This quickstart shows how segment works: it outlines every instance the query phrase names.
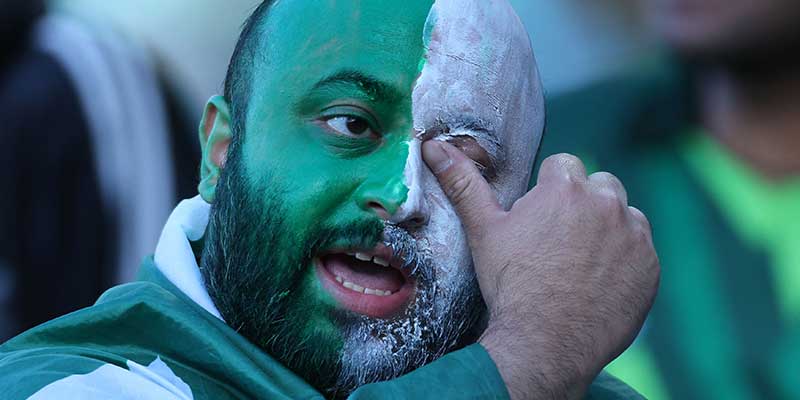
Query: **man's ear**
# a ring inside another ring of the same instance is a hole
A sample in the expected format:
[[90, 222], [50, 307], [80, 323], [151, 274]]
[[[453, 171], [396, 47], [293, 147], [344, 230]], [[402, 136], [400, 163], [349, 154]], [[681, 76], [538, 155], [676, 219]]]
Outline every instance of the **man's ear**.
[[226, 161], [228, 149], [232, 138], [230, 112], [226, 100], [221, 96], [216, 95], [207, 102], [199, 128], [199, 137], [202, 155], [200, 173], [200, 182], [198, 186], [199, 193], [206, 202], [213, 203], [219, 178]]

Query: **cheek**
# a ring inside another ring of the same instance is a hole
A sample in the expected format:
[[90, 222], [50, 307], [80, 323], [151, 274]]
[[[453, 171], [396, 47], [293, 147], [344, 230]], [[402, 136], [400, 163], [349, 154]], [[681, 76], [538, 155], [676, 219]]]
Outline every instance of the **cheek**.
[[[348, 165], [348, 161], [338, 160], [314, 149], [310, 144], [296, 144], [285, 146], [282, 151], [263, 151], [256, 155], [251, 154], [245, 160], [247, 178], [255, 190], [255, 195], [266, 199], [276, 192], [280, 193], [287, 222], [298, 227], [309, 226], [316, 222], [328, 220], [333, 212], [341, 208], [360, 181], [355, 169]], [[295, 150], [301, 148], [305, 149], [302, 151]]]
[[351, 198], [360, 180], [346, 174], [336, 173], [343, 169], [339, 167], [334, 169], [326, 169], [324, 173], [315, 173], [316, 168], [311, 168], [306, 172], [297, 174], [298, 176], [288, 183], [290, 189], [285, 197], [289, 203], [287, 209], [288, 213], [287, 218], [308, 227], [329, 226], [350, 222], [356, 219], [358, 210]]
[[455, 210], [433, 175], [428, 171], [423, 175], [422, 184], [425, 195], [425, 199], [430, 212], [430, 221], [420, 232], [436, 266], [440, 274], [444, 274], [444, 278], [451, 277], [471, 272], [472, 261], [471, 254], [468, 244], [466, 234]]

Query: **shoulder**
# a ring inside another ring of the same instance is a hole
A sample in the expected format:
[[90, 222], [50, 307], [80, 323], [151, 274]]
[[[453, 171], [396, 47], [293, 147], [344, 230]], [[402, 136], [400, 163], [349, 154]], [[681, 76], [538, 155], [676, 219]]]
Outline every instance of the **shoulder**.
[[130, 393], [134, 398], [149, 399], [192, 398], [164, 396], [164, 391], [182, 393], [189, 389], [158, 356], [165, 347], [154, 345], [168, 334], [162, 327], [168, 318], [164, 310], [169, 309], [176, 315], [184, 313], [178, 300], [171, 293], [155, 284], [147, 282], [137, 282], [111, 289], [94, 305], [48, 322], [23, 333], [0, 346], [0, 387], [9, 388], [3, 398], [16, 399], [29, 398], [48, 399], [80, 398], [84, 399], [109, 398], [107, 393]]
[[11, 352], [43, 347], [53, 348], [89, 345], [96, 347], [112, 346], [128, 338], [122, 332], [137, 332], [144, 326], [154, 329], [158, 328], [163, 319], [174, 319], [189, 311], [183, 301], [168, 291], [151, 282], [135, 282], [112, 288], [105, 292], [95, 304], [49, 321], [24, 332], [0, 346], [0, 360]]
[[[84, 308], [52, 320], [31, 329], [13, 338], [0, 346], [0, 364], [15, 353], [44, 349], [56, 351], [80, 351], [85, 353], [89, 349], [103, 352], [113, 348], [113, 353], [127, 352], [154, 347], [162, 347], [163, 333], [185, 330], [187, 334], [200, 330], [215, 318], [181, 295], [177, 289], [155, 279], [149, 279], [117, 286], [108, 290], [90, 307]], [[152, 269], [146, 259], [143, 269]]]
[[143, 294], [156, 290], [147, 284], [136, 283], [115, 288], [109, 291], [114, 297], [108, 301], [68, 314], [31, 329], [4, 343], [0, 348], [0, 387], [13, 387], [12, 392], [5, 394], [13, 398], [25, 398], [47, 385], [69, 377], [89, 374], [102, 368], [101, 373], [127, 367], [128, 359], [113, 349], [122, 342], [126, 331], [124, 315], [135, 316], [151, 302]]
[[30, 399], [43, 400], [74, 399], [97, 400], [111, 398], [125, 400], [194, 399], [192, 392], [186, 383], [174, 373], [170, 367], [158, 358], [144, 366], [128, 359], [120, 365], [118, 361], [106, 362], [91, 356], [76, 354], [42, 352], [29, 354], [19, 354], [0, 362], [0, 386], [9, 389], [3, 394], [6, 399]]
[[[280, 369], [274, 361], [220, 320], [193, 302], [156, 270], [149, 257], [142, 266], [141, 281], [115, 287], [104, 293], [94, 305], [48, 322], [23, 333], [0, 346], [0, 387], [14, 387], [0, 398], [24, 399], [42, 390], [53, 398], [95, 398], [79, 392], [62, 392], [72, 387], [87, 391], [106, 379], [109, 383], [99, 388], [135, 394], [135, 399], [188, 398], [219, 399], [240, 398], [243, 388], [251, 390], [246, 397], [256, 397], [252, 393], [269, 392], [280, 393], [272, 379], [275, 375], [261, 376], [264, 371]], [[172, 394], [187, 392], [186, 384], [195, 397], [180, 395], [176, 397], [159, 396], [164, 387]]]

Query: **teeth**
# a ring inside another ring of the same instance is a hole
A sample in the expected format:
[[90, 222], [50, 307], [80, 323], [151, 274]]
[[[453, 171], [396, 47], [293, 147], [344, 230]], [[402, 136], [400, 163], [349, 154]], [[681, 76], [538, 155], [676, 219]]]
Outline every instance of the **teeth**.
[[364, 253], [358, 252], [355, 253], [355, 258], [359, 260], [366, 261], [371, 261], [372, 259], [372, 257]]
[[366, 288], [345, 280], [340, 276], [337, 275], [336, 278], [337, 282], [341, 283], [344, 287], [357, 292], [369, 295], [382, 296], [380, 297], [387, 296], [394, 294], [390, 291], [386, 290], [386, 291], [378, 289]]
[[345, 253], [354, 257], [359, 260], [364, 261], [371, 261], [376, 264], [382, 266], [387, 267], [391, 266], [388, 260], [382, 258], [377, 256], [373, 257], [365, 253], [359, 252], [354, 253]]
[[343, 286], [349, 289], [357, 292], [364, 293], [365, 288], [359, 285], [352, 283], [348, 281], [343, 281]]
[[[365, 288], [359, 285], [345, 280], [340, 276], [336, 275], [335, 279], [344, 287], [357, 292], [369, 295], [382, 296], [388, 296], [394, 294], [390, 291], [386, 290], [386, 291], [379, 289]], [[374, 257], [362, 252], [354, 252], [356, 253], [347, 252], [346, 255], [353, 256], [357, 259], [363, 261], [370, 261], [378, 265], [385, 267], [389, 267], [390, 265], [389, 261], [377, 256]]]
[[386, 267], [390, 266], [388, 261], [383, 259], [376, 256], [372, 259], [373, 263]]

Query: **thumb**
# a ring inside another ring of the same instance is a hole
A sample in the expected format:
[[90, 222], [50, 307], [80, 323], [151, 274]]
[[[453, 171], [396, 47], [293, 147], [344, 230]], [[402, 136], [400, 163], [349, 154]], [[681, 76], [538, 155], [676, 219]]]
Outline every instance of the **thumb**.
[[488, 225], [488, 219], [503, 211], [493, 191], [471, 160], [459, 150], [446, 142], [429, 140], [423, 143], [422, 152], [425, 161], [438, 180], [443, 190], [453, 205], [460, 217], [469, 237], [473, 239], [477, 236], [481, 236]]

